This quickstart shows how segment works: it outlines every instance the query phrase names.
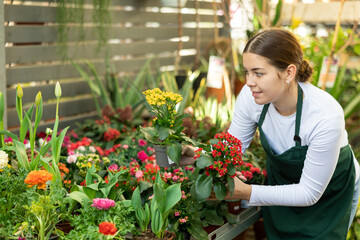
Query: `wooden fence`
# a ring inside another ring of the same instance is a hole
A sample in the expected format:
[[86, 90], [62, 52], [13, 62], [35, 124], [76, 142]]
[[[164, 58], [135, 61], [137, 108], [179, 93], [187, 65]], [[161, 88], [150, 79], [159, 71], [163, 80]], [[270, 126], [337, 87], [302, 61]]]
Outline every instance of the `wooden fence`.
[[[15, 105], [16, 95], [16, 87], [19, 82], [24, 91], [23, 104], [27, 107], [34, 103], [35, 95], [41, 90], [44, 103], [44, 113], [40, 128], [52, 127], [55, 115], [55, 97], [54, 92], [56, 81], [60, 82], [62, 89], [62, 94], [59, 112], [61, 127], [74, 126], [85, 119], [96, 116], [96, 109], [87, 84], [69, 61], [64, 61], [59, 53], [62, 46], [59, 41], [57, 14], [57, 2], [53, 0], [11, 1], [6, 0], [0, 4], [0, 47], [0, 91], [5, 95], [7, 108], [5, 122], [7, 129], [14, 131], [18, 130], [19, 124]], [[222, 28], [222, 24], [218, 22], [218, 3], [211, 1], [199, 1], [188, 0], [180, 15], [177, 8], [164, 8], [158, 0], [113, 0], [109, 9], [112, 23], [109, 27], [109, 60], [119, 74], [134, 74], [141, 68], [150, 56], [154, 56], [155, 60], [152, 66], [154, 69], [163, 66], [173, 66], [179, 45], [179, 32], [183, 34], [181, 42], [182, 50], [181, 64], [194, 64], [195, 57], [203, 54], [208, 43], [212, 41], [217, 31]], [[84, 37], [78, 39], [79, 24], [74, 24], [69, 30], [66, 52], [69, 58], [82, 64], [82, 60], [86, 59], [94, 63], [99, 73], [103, 73], [105, 68], [105, 50], [99, 47], [96, 34], [96, 24], [92, 24], [92, 0], [85, 0], [85, 6], [89, 5], [84, 12], [85, 19], [83, 27]], [[179, 19], [183, 23], [178, 25]]]

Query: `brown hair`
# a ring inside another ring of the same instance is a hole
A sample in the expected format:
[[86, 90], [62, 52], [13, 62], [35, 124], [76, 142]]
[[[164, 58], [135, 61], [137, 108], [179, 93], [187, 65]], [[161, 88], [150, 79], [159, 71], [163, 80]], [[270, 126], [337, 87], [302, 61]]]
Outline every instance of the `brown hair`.
[[270, 64], [277, 68], [281, 71], [284, 71], [290, 64], [294, 64], [297, 68], [296, 80], [301, 82], [305, 82], [309, 80], [313, 72], [312, 68], [307, 61], [303, 59], [303, 55], [301, 47], [298, 41], [294, 35], [290, 32], [286, 30], [274, 28], [274, 29], [265, 30], [254, 35], [247, 43], [244, 49], [243, 53], [253, 53], [263, 57], [267, 58]]

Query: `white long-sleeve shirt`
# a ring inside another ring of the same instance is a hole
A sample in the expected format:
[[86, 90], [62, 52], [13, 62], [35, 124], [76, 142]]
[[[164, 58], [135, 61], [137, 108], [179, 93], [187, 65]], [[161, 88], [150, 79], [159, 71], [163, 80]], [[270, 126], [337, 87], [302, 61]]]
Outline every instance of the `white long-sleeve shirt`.
[[[344, 114], [341, 106], [331, 95], [324, 91], [309, 83], [299, 83], [303, 91], [304, 95], [300, 128], [301, 146], [307, 145], [308, 148], [304, 165], [299, 183], [295, 184], [274, 186], [252, 185], [252, 189], [249, 206], [269, 206], [273, 205], [282, 206], [310, 206], [316, 203], [320, 198], [324, 192], [334, 172], [338, 159], [340, 148], [348, 144], [348, 137], [345, 128]], [[243, 153], [248, 148], [254, 135], [263, 107], [263, 105], [256, 104], [249, 88], [245, 84], [236, 101], [234, 115], [228, 132], [243, 142]], [[296, 113], [289, 116], [282, 116], [271, 103], [265, 117], [262, 128], [272, 149], [275, 154], [280, 154], [295, 146], [295, 142], [293, 139], [295, 132], [295, 121]], [[359, 176], [359, 165], [354, 155], [354, 161], [357, 180]]]

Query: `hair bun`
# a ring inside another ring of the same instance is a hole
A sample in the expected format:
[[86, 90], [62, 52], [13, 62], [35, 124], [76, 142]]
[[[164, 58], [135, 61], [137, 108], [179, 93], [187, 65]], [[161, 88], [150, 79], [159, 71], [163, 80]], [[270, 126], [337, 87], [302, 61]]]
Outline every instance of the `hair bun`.
[[312, 77], [313, 69], [308, 62], [308, 61], [303, 59], [301, 64], [299, 68], [298, 75], [298, 81], [302, 82], [306, 82], [310, 79], [311, 75]]

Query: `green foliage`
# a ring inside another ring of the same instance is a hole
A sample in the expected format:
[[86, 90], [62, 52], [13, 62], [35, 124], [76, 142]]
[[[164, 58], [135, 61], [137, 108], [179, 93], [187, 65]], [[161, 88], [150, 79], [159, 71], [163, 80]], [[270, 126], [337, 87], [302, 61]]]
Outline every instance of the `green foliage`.
[[27, 200], [29, 195], [27, 189], [26, 184], [24, 184], [24, 181], [28, 172], [25, 169], [21, 168], [16, 171], [12, 168], [5, 167], [0, 173], [0, 234], [0, 239], [8, 239], [13, 233], [16, 229], [16, 225], [21, 225], [22, 221], [26, 221], [24, 217], [26, 212], [23, 206], [27, 205]]
[[[74, 62], [71, 62], [81, 76], [88, 84], [91, 90], [95, 105], [99, 116], [101, 116], [101, 109], [107, 105], [115, 110], [119, 108], [122, 109], [129, 105], [134, 112], [134, 118], [140, 118], [143, 111], [145, 99], [141, 91], [146, 83], [146, 81], [152, 83], [156, 80], [153, 79], [150, 67], [151, 58], [146, 61], [144, 65], [135, 78], [135, 80], [132, 80], [125, 78], [121, 87], [119, 86], [115, 71], [111, 69], [109, 61], [107, 56], [106, 61], [105, 81], [102, 80], [94, 65], [90, 61], [86, 60], [84, 61], [88, 67], [91, 74], [88, 74], [86, 70], [78, 64]], [[98, 100], [99, 97], [100, 103]]]
[[156, 234], [158, 238], [162, 238], [167, 227], [169, 223], [169, 214], [173, 207], [180, 201], [181, 197], [181, 184], [175, 184], [168, 186], [164, 183], [160, 176], [160, 172], [158, 170], [154, 186], [153, 184], [154, 194], [151, 203], [150, 210], [151, 214], [151, 228], [154, 234]]
[[73, 185], [69, 197], [83, 205], [88, 201], [90, 201], [95, 198], [107, 198], [115, 200], [119, 199], [121, 197], [117, 191], [115, 185], [117, 183], [120, 181], [124, 181], [127, 179], [123, 179], [123, 175], [127, 172], [124, 170], [120, 171], [114, 174], [108, 171], [108, 183], [106, 183], [104, 179], [98, 174], [96, 173], [96, 169], [93, 164], [88, 170], [86, 174], [86, 178], [85, 181], [86, 185], [84, 186], [77, 185]]
[[134, 191], [132, 195], [131, 201], [130, 203], [133, 208], [134, 208], [135, 212], [135, 218], [137, 223], [139, 227], [141, 232], [145, 232], [147, 229], [150, 222], [150, 210], [149, 205], [148, 203], [144, 203], [144, 208], [143, 206], [140, 193], [140, 190], [139, 185]]
[[105, 239], [106, 237], [100, 233], [98, 225], [102, 222], [106, 221], [111, 222], [115, 225], [118, 230], [116, 235], [110, 236], [114, 239], [124, 239], [124, 236], [129, 233], [136, 233], [134, 213], [134, 209], [120, 201], [116, 202], [114, 207], [112, 207], [107, 210], [100, 210], [94, 207], [91, 207], [91, 201], [85, 201], [80, 209], [79, 208], [76, 212], [80, 214], [75, 214], [70, 224], [75, 227], [68, 235], [66, 235], [65, 239]]

